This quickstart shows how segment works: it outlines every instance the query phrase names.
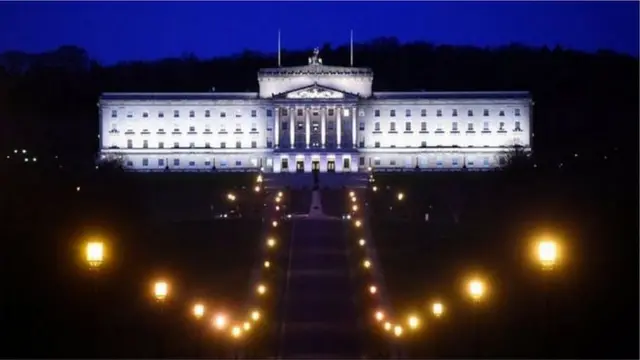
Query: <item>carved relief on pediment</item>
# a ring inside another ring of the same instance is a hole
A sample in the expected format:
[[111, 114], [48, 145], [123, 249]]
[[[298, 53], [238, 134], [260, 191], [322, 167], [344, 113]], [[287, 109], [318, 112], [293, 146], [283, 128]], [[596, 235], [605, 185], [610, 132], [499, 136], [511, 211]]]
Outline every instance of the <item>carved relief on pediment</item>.
[[287, 98], [294, 99], [336, 99], [343, 98], [344, 94], [338, 91], [326, 89], [315, 87], [311, 88], [305, 89], [287, 94]]

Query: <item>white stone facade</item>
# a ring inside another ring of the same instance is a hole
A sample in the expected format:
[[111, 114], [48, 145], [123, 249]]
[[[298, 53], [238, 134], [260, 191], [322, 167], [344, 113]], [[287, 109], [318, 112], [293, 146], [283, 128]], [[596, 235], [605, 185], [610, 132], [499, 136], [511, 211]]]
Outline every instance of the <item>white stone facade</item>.
[[127, 169], [141, 171], [202, 171], [221, 170], [244, 171], [262, 168], [266, 171], [281, 172], [310, 171], [316, 167], [321, 171], [361, 171], [369, 167], [391, 170], [416, 169], [491, 169], [499, 165], [506, 148], [518, 144], [530, 150], [532, 101], [528, 92], [372, 92], [373, 72], [369, 69], [322, 65], [316, 53], [308, 66], [260, 70], [258, 77], [260, 88], [259, 93], [105, 93], [100, 100], [100, 157], [119, 157]]

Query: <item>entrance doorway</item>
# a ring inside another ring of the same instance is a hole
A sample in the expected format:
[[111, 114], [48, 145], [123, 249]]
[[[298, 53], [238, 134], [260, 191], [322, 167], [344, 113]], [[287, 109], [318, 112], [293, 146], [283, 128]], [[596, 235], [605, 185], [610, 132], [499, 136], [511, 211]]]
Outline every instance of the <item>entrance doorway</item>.
[[346, 170], [350, 169], [350, 158], [344, 158], [343, 161], [343, 169]]
[[296, 172], [304, 172], [304, 161], [300, 160], [297, 160], [296, 163]]
[[284, 158], [282, 158], [281, 161], [281, 170], [288, 170], [288, 159]]
[[327, 172], [335, 172], [335, 160], [328, 160], [327, 163]]
[[320, 160], [313, 160], [312, 163], [312, 171], [318, 171], [320, 170], [319, 161]]

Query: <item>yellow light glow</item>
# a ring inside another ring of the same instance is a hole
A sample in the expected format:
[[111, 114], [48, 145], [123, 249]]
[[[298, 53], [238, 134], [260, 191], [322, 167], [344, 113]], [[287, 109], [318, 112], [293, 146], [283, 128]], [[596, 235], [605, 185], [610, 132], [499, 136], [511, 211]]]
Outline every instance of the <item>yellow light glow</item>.
[[266, 268], [270, 268], [270, 266], [271, 266], [269, 261], [265, 261], [264, 263], [264, 267]]
[[227, 194], [227, 199], [231, 201], [235, 201], [236, 200], [236, 196], [232, 193], [228, 193], [230, 194]]
[[350, 191], [349, 194], [350, 197], [354, 197], [355, 195], [356, 194], [352, 191]]
[[260, 295], [264, 295], [267, 291], [267, 289], [265, 285], [261, 284], [259, 284], [256, 288], [257, 293]]
[[97, 268], [101, 266], [104, 260], [104, 243], [97, 241], [87, 242], [86, 249], [86, 261], [88, 262], [89, 266], [93, 268]]
[[271, 248], [275, 247], [276, 244], [276, 240], [272, 238], [269, 238], [267, 241], [267, 246]]
[[367, 269], [371, 267], [371, 262], [368, 260], [364, 260], [363, 263], [364, 268], [368, 268]]
[[432, 304], [432, 312], [434, 316], [438, 317], [442, 316], [443, 312], [444, 312], [444, 308], [443, 304], [439, 302], [436, 302]]
[[376, 294], [377, 292], [377, 287], [375, 285], [371, 285], [369, 288], [369, 292], [372, 294]]
[[544, 269], [552, 269], [556, 265], [558, 258], [558, 246], [556, 242], [551, 240], [544, 240], [538, 242], [537, 247], [537, 251], [538, 259], [540, 263]]
[[398, 193], [397, 198], [399, 201], [400, 199], [400, 201], [404, 199], [404, 195], [401, 191], [400, 193]]
[[360, 246], [364, 246], [366, 243], [367, 242], [363, 239], [360, 239], [358, 243], [359, 243]]
[[214, 322], [213, 324], [215, 328], [220, 330], [224, 329], [227, 325], [228, 322], [227, 319], [226, 315], [219, 313], [214, 318]]
[[377, 192], [377, 186], [373, 186], [372, 190], [375, 192]]
[[355, 224], [356, 227], [360, 227], [362, 224], [363, 223], [359, 220], [356, 220], [354, 224]]
[[260, 190], [260, 186], [255, 185], [257, 186], [254, 187], [254, 191], [257, 192], [261, 191]]
[[251, 313], [251, 319], [255, 322], [259, 321], [261, 317], [261, 315], [259, 311], [257, 310], [253, 310]]
[[276, 205], [275, 210], [278, 211], [280, 210], [280, 206], [278, 205]]
[[385, 322], [383, 326], [386, 331], [390, 331], [392, 328], [392, 324], [389, 322]]
[[351, 196], [351, 200], [354, 204], [357, 200], [355, 196], [354, 195], [352, 198]]
[[398, 337], [402, 336], [403, 332], [403, 328], [401, 326], [397, 325], [394, 328], [394, 334], [397, 338]]
[[204, 305], [200, 303], [196, 303], [193, 307], [193, 315], [198, 319], [202, 318], [204, 316], [205, 312], [205, 307]]
[[283, 197], [283, 193], [282, 192], [278, 192], [277, 197], [279, 198]]
[[231, 335], [235, 338], [239, 338], [242, 334], [242, 330], [240, 326], [233, 326], [231, 331]]
[[246, 331], [247, 331], [251, 329], [251, 324], [248, 322], [244, 322], [243, 325], [243, 330]]
[[410, 329], [417, 329], [420, 325], [420, 319], [415, 315], [410, 315], [407, 319], [407, 323]]
[[257, 183], [262, 183], [263, 179], [262, 175], [258, 175], [257, 179], [256, 180]]
[[355, 212], [358, 210], [358, 206], [354, 204], [352, 207], [352, 211]]
[[384, 320], [385, 316], [384, 312], [380, 311], [376, 311], [375, 315], [375, 319], [379, 322], [383, 320]]
[[276, 203], [280, 203], [281, 199], [280, 197], [276, 197], [275, 199]]
[[479, 279], [473, 279], [468, 282], [468, 292], [470, 296], [474, 301], [478, 301], [482, 299], [485, 294], [486, 290], [484, 282]]
[[272, 225], [273, 227], [277, 227], [278, 226], [278, 222], [276, 221], [272, 221]]
[[156, 281], [154, 285], [154, 296], [156, 300], [161, 301], [165, 300], [168, 295], [169, 290], [169, 286], [167, 282], [165, 281]]

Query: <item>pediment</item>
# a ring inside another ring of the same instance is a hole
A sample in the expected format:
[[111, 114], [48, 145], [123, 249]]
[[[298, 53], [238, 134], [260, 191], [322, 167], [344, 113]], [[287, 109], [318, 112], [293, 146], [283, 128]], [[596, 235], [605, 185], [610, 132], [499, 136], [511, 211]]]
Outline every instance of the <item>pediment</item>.
[[355, 95], [348, 93], [315, 84], [304, 88], [294, 90], [284, 93], [280, 97], [288, 99], [341, 99], [353, 97]]

